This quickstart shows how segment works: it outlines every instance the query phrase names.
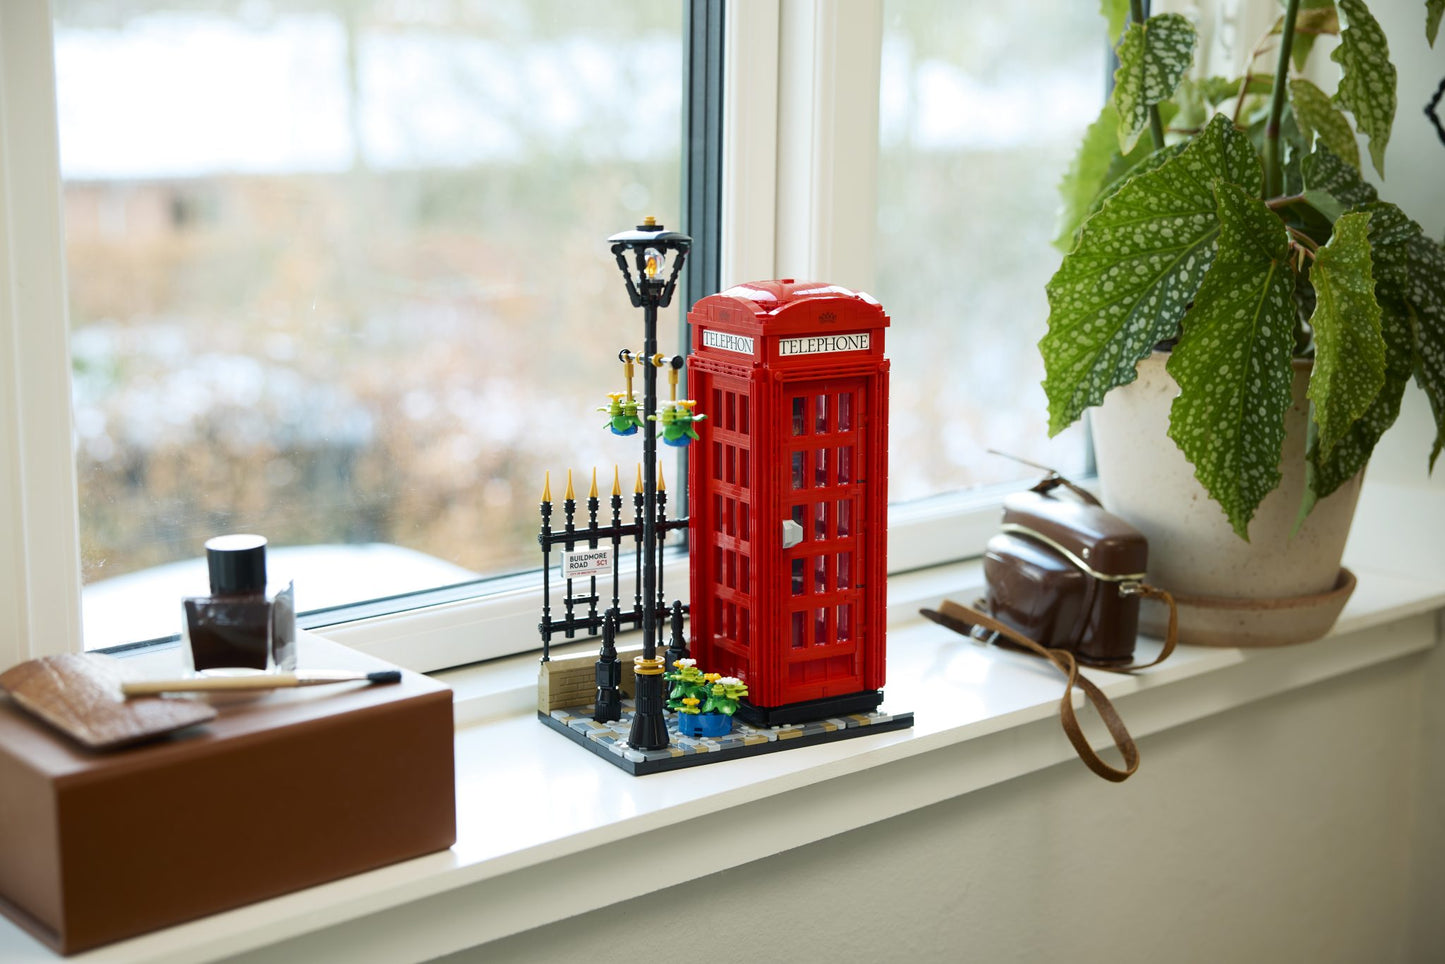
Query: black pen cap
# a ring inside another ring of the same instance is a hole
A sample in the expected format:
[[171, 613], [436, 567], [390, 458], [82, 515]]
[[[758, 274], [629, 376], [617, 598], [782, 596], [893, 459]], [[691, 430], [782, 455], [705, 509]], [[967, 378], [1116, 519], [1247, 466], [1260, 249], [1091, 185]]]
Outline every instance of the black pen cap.
[[233, 534], [211, 538], [205, 544], [207, 555], [211, 593], [215, 595], [231, 595], [251, 593], [264, 593], [267, 584], [266, 553], [267, 540], [262, 536], [251, 534]]

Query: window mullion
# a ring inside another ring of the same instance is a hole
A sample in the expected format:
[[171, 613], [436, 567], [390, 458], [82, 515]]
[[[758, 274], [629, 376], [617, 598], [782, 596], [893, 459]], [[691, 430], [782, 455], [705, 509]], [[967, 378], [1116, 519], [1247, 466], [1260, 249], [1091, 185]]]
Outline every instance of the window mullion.
[[41, 0], [0, 3], [0, 468], [0, 667], [31, 657], [81, 649], [79, 549], [62, 224], [52, 32], [49, 4]]
[[[685, 59], [687, 109], [683, 113], [683, 190], [684, 230], [691, 235], [694, 244], [684, 270], [682, 289], [684, 308], [719, 289], [717, 243], [720, 236], [722, 139], [723, 135], [722, 107], [726, 102], [723, 86], [725, 73], [723, 23], [725, 15], [724, 0], [691, 0], [684, 22], [689, 53]], [[684, 319], [680, 319], [679, 334], [684, 343], [688, 329]]]
[[821, 0], [784, 4], [779, 25], [776, 222], [775, 276], [787, 276], [836, 283], [862, 291], [874, 287], [877, 187], [879, 94], [882, 27], [882, 0], [865, 0], [844, 4]]
[[774, 255], [777, 184], [777, 149], [780, 0], [749, 0], [728, 4], [725, 11], [724, 50], [722, 233], [720, 276], [722, 286], [777, 276]]
[[[686, 314], [697, 300], [720, 290], [723, 140], [726, 71], [724, 26], [726, 18], [726, 0], [690, 0], [684, 18], [687, 53], [684, 60], [686, 108], [683, 112], [683, 159], [682, 163], [683, 203], [683, 229], [692, 236], [692, 249], [684, 270], [676, 334], [678, 350], [685, 353], [690, 338]], [[677, 486], [675, 507], [680, 517], [686, 517], [691, 509], [687, 485]], [[684, 479], [688, 473], [688, 449], [679, 449], [678, 474]], [[688, 395], [688, 375], [683, 373], [684, 396]]]

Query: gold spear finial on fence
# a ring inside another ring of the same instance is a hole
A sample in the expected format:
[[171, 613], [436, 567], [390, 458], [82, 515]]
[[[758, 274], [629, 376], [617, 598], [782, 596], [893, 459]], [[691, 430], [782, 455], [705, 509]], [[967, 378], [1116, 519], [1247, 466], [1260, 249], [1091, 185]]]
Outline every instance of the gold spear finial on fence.
[[622, 494], [620, 483], [620, 466], [614, 464], [614, 478], [611, 496], [617, 497]]
[[660, 492], [666, 492], [665, 479], [663, 473], [663, 469], [662, 460], [658, 459], [657, 476], [657, 490]]
[[635, 494], [642, 494], [644, 490], [643, 488], [642, 467], [640, 461], [637, 465], [636, 481], [634, 491]]
[[544, 474], [544, 487], [541, 498], [542, 503], [550, 503], [552, 500], [550, 489], [550, 470]]
[[598, 499], [597, 470], [595, 466], [592, 471], [591, 488], [590, 486], [589, 497], [591, 499]]
[[573, 473], [569, 468], [567, 476], [567, 488], [564, 498], [568, 501], [575, 501], [575, 495], [573, 485]]

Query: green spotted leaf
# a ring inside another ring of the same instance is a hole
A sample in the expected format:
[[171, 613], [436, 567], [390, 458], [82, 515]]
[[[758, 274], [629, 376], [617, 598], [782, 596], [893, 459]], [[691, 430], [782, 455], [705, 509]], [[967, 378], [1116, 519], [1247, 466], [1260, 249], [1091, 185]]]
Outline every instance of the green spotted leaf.
[[1320, 190], [1303, 190], [1301, 194], [1302, 199], [1324, 218], [1330, 225], [1346, 212], [1345, 206], [1328, 193]]
[[1100, 13], [1107, 21], [1107, 36], [1111, 45], [1118, 41], [1130, 16], [1130, 0], [1100, 0]]
[[1113, 162], [1110, 166], [1110, 179], [1090, 205], [1085, 218], [1092, 216], [1129, 181], [1140, 175], [1156, 169], [1183, 150], [1186, 144], [1180, 141], [1157, 151], [1149, 151], [1143, 143], [1130, 155], [1122, 156], [1115, 153]]
[[1368, 410], [1384, 384], [1387, 350], [1381, 330], [1380, 305], [1376, 302], [1369, 238], [1370, 214], [1359, 211], [1345, 214], [1335, 222], [1330, 242], [1319, 250], [1310, 274], [1317, 302], [1309, 321], [1315, 333], [1316, 355], [1308, 391], [1318, 432], [1318, 445], [1321, 455], [1328, 455], [1350, 426]]
[[1096, 121], [1088, 128], [1073, 162], [1061, 181], [1059, 189], [1062, 201], [1058, 233], [1053, 243], [1062, 251], [1066, 251], [1072, 246], [1076, 233], [1102, 188], [1108, 183], [1111, 164], [1118, 155], [1116, 134], [1118, 118], [1112, 103], [1106, 103]]
[[[1371, 217], [1370, 235], [1377, 298], [1388, 313], [1394, 305], [1396, 315], [1403, 319], [1410, 332], [1410, 364], [1417, 382], [1427, 395], [1435, 417], [1437, 432], [1429, 462], [1431, 469], [1445, 444], [1445, 250], [1393, 204], [1377, 201], [1360, 209]], [[1387, 345], [1391, 344], [1390, 318], [1386, 317], [1385, 333]]]
[[1412, 330], [1408, 305], [1381, 297], [1380, 301], [1386, 363], [1383, 384], [1368, 410], [1350, 426], [1326, 456], [1320, 451], [1318, 428], [1312, 424], [1307, 454], [1307, 486], [1299, 517], [1301, 523], [1319, 499], [1328, 496], [1364, 468], [1378, 441], [1398, 417], [1404, 390], [1412, 373], [1413, 361]]
[[[1348, 430], [1326, 457], [1320, 452], [1317, 432], [1310, 434], [1308, 483], [1300, 520], [1311, 510], [1317, 499], [1329, 495], [1365, 466], [1378, 441], [1399, 415], [1402, 393], [1412, 374], [1437, 387], [1432, 401], [1439, 425], [1441, 409], [1437, 404], [1445, 378], [1439, 360], [1442, 356], [1440, 331], [1445, 328], [1445, 314], [1439, 306], [1445, 302], [1445, 265], [1437, 265], [1432, 277], [1428, 266], [1440, 249], [1395, 204], [1374, 201], [1357, 209], [1370, 217], [1369, 233], [1376, 298], [1381, 308], [1381, 328], [1386, 351], [1384, 385], [1371, 406]], [[1427, 342], [1425, 350], [1433, 352], [1437, 362], [1430, 367], [1419, 357], [1418, 340], [1422, 334]], [[1416, 303], [1427, 305], [1434, 321], [1415, 308]], [[1435, 453], [1441, 443], [1437, 437]]]
[[1404, 290], [1405, 300], [1410, 305], [1415, 348], [1415, 380], [1429, 398], [1437, 429], [1429, 458], [1429, 468], [1433, 471], [1436, 461], [1445, 445], [1445, 248], [1423, 233], [1406, 247], [1407, 268]]
[[1339, 0], [1339, 10], [1344, 14], [1347, 27], [1340, 35], [1340, 44], [1332, 53], [1332, 59], [1341, 65], [1341, 77], [1335, 99], [1338, 104], [1351, 112], [1360, 131], [1368, 137], [1371, 160], [1377, 172], [1383, 176], [1385, 151], [1390, 135], [1396, 108], [1396, 70], [1390, 60], [1385, 34], [1362, 0]]
[[1315, 136], [1343, 161], [1358, 169], [1360, 161], [1356, 139], [1347, 119], [1332, 103], [1329, 96], [1307, 79], [1297, 78], [1289, 81], [1290, 101], [1296, 121], [1305, 135], [1307, 146]]
[[1408, 300], [1412, 281], [1410, 274], [1412, 268], [1411, 247], [1419, 240], [1428, 240], [1422, 228], [1392, 202], [1373, 201], [1359, 206], [1357, 210], [1370, 216], [1370, 228], [1369, 235], [1372, 248], [1373, 272], [1381, 296], [1399, 300]]
[[1346, 208], [1350, 208], [1377, 200], [1378, 195], [1374, 187], [1362, 179], [1358, 169], [1350, 166], [1324, 144], [1320, 144], [1302, 163], [1302, 171], [1306, 190], [1322, 192], [1331, 196]]
[[1215, 75], [1202, 79], [1197, 85], [1202, 98], [1212, 106], [1220, 104], [1237, 96], [1242, 81], [1239, 77], [1232, 79]]
[[1294, 278], [1288, 262], [1289, 238], [1282, 221], [1249, 191], [1222, 181], [1216, 185], [1221, 228], [1217, 254], [1184, 320], [1181, 337], [1166, 366], [1181, 390], [1171, 406], [1169, 434], [1194, 466], [1197, 479], [1223, 509], [1236, 533], [1247, 540], [1248, 524], [1261, 500], [1279, 484], [1285, 413], [1291, 400], [1294, 305]]
[[1259, 162], [1246, 136], [1237, 131], [1227, 117], [1219, 114], [1182, 150], [1156, 168], [1131, 177], [1081, 228], [1077, 245], [1066, 256], [1047, 287], [1050, 306], [1048, 330], [1039, 345], [1045, 366], [1044, 388], [1049, 401], [1051, 435], [1075, 422], [1085, 408], [1100, 403], [1108, 390], [1136, 379], [1135, 365], [1161, 340], [1172, 337], [1214, 257], [1220, 228], [1212, 186], [1219, 179], [1242, 185], [1251, 195], [1260, 192], [1262, 177]]
[[[1106, 103], [1096, 124], [1089, 128], [1072, 165], [1061, 181], [1059, 189], [1063, 203], [1060, 211], [1058, 235], [1053, 244], [1066, 253], [1075, 243], [1080, 226], [1132, 177], [1156, 168], [1185, 147], [1183, 141], [1153, 152], [1147, 142], [1140, 143], [1129, 155], [1120, 155], [1115, 134], [1117, 115], [1111, 104]], [[1167, 124], [1172, 113], [1172, 104], [1161, 105], [1161, 114]], [[1099, 171], [1099, 160], [1105, 160], [1104, 169]]]
[[1143, 23], [1131, 23], [1117, 49], [1119, 65], [1114, 75], [1115, 85], [1111, 100], [1119, 116], [1118, 136], [1120, 151], [1126, 154], [1132, 150], [1149, 121], [1149, 108], [1171, 97], [1192, 62], [1197, 37], [1193, 26], [1180, 14], [1162, 14], [1151, 17]]
[[[1302, 72], [1318, 35], [1339, 35], [1338, 15], [1333, 0], [1301, 0], [1296, 20], [1295, 35], [1292, 46], [1291, 57], [1296, 69]], [[1275, 24], [1272, 33], [1282, 33], [1283, 21], [1283, 16]]]
[[[1109, 188], [1117, 188], [1129, 176], [1157, 166], [1185, 146], [1185, 142], [1179, 141], [1156, 151], [1150, 142], [1144, 141], [1128, 154], [1119, 153], [1116, 146], [1106, 182]], [[1157, 106], [1164, 126], [1174, 123], [1178, 115], [1178, 108], [1171, 100]]]
[[[1445, 449], [1445, 308], [1439, 298], [1440, 292], [1435, 290], [1435, 299], [1424, 305], [1411, 304], [1412, 310], [1410, 316], [1417, 351], [1415, 377], [1417, 384], [1424, 390], [1430, 403], [1437, 429], [1427, 465], [1432, 472], [1441, 451]], [[1439, 271], [1445, 271], [1445, 257], [1436, 243], [1427, 239], [1427, 243], [1435, 246], [1435, 280], [1445, 277]]]
[[1445, 0], [1426, 0], [1427, 13], [1426, 34], [1429, 45], [1433, 48], [1442, 18], [1445, 13]]
[[[1215, 112], [1213, 104], [1207, 101], [1206, 92], [1201, 85], [1186, 76], [1180, 82], [1173, 96], [1163, 103], [1177, 106], [1177, 111], [1174, 122], [1174, 127], [1188, 130], [1196, 130], [1202, 127]], [[1152, 143], [1152, 138], [1143, 139], [1143, 143]], [[1161, 124], [1163, 119], [1161, 112]]]
[[1231, 79], [1218, 76], [1212, 76], [1201, 81], [1197, 85], [1200, 95], [1212, 106], [1237, 98], [1242, 84], [1246, 86], [1246, 96], [1267, 96], [1272, 92], [1273, 74], [1252, 74], [1247, 78], [1235, 78]]

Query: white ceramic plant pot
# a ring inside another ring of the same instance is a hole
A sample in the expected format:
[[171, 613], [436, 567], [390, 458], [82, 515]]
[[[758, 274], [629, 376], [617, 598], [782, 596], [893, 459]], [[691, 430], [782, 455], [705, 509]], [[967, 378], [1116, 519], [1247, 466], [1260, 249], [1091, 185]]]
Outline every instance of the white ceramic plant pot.
[[[1090, 414], [1104, 506], [1135, 525], [1148, 539], [1150, 582], [1173, 593], [1180, 604], [1180, 640], [1209, 645], [1274, 645], [1317, 638], [1330, 629], [1354, 586], [1354, 578], [1339, 565], [1359, 494], [1362, 472], [1318, 504], [1297, 533], [1292, 534], [1304, 491], [1310, 361], [1294, 361], [1293, 401], [1287, 412], [1280, 486], [1265, 498], [1249, 525], [1249, 542], [1236, 536], [1220, 506], [1207, 495], [1181, 451], [1167, 435], [1170, 406], [1179, 389], [1165, 369], [1168, 353], [1156, 352], [1139, 363], [1137, 381], [1110, 392], [1104, 403]], [[1141, 631], [1159, 636], [1163, 629], [1163, 610], [1147, 607], [1141, 614]]]

